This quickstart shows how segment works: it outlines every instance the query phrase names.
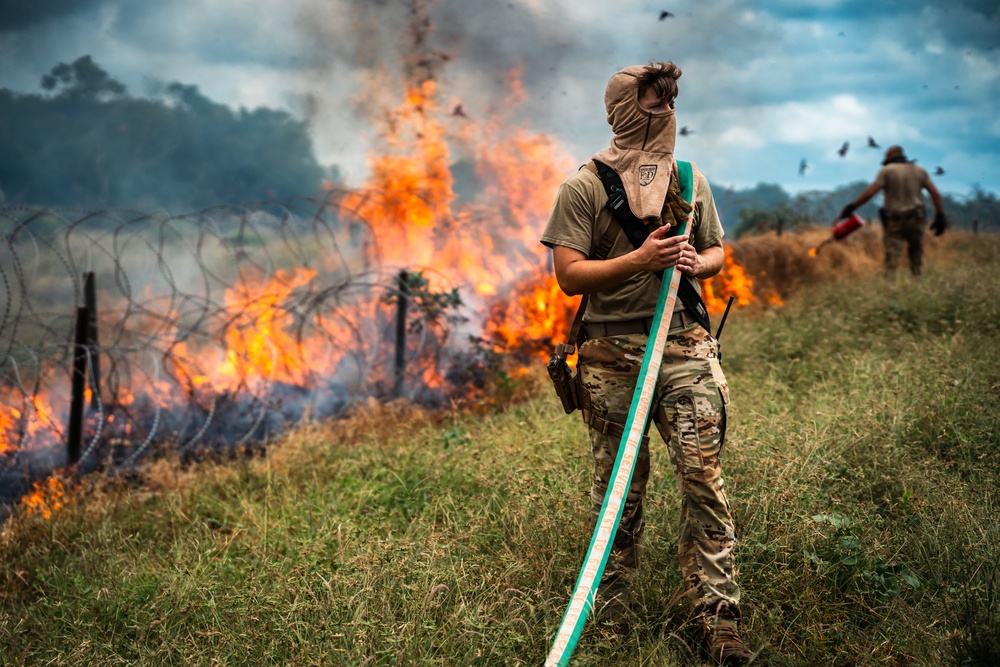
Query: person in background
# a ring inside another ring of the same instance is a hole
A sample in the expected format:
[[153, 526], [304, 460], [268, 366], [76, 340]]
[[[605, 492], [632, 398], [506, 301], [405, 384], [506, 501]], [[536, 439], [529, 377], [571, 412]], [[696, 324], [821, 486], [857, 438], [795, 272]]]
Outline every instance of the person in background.
[[925, 208], [921, 190], [927, 190], [937, 213], [930, 227], [938, 237], [945, 231], [947, 224], [941, 196], [926, 170], [907, 160], [903, 148], [897, 145], [888, 148], [880, 169], [874, 181], [853, 201], [845, 206], [840, 213], [840, 219], [849, 217], [877, 193], [883, 190], [884, 202], [879, 212], [883, 223], [884, 261], [887, 274], [893, 277], [898, 266], [904, 243], [906, 243], [911, 273], [915, 276], [921, 275], [923, 266], [923, 244], [926, 226]]
[[[583, 419], [588, 426], [594, 470], [591, 492], [592, 527], [600, 516], [639, 374], [664, 270], [675, 266], [700, 305], [698, 280], [716, 275], [724, 264], [723, 230], [707, 179], [694, 169], [694, 202], [682, 199], [673, 152], [676, 134], [675, 101], [681, 69], [668, 61], [626, 68], [612, 76], [605, 90], [605, 105], [614, 136], [610, 146], [561, 184], [540, 242], [552, 249], [554, 270], [561, 289], [568, 295], [588, 294], [578, 355]], [[752, 657], [740, 637], [740, 589], [734, 579], [735, 528], [723, 481], [721, 459], [725, 442], [729, 389], [720, 365], [718, 342], [679, 297], [670, 324], [650, 415], [668, 448], [681, 499], [678, 545], [680, 568], [696, 619], [704, 631], [707, 649], [716, 664], [743, 665]], [[597, 597], [597, 620], [617, 633], [625, 633], [634, 614], [636, 580], [650, 462], [648, 438], [643, 439]], [[624, 233], [618, 233], [607, 252], [606, 233], [613, 228], [608, 193], [598, 173], [598, 162], [615, 171], [621, 179], [630, 209], [650, 233], [640, 247], [633, 246]], [[679, 221], [687, 220], [693, 205], [690, 227], [683, 235], [667, 235]]]

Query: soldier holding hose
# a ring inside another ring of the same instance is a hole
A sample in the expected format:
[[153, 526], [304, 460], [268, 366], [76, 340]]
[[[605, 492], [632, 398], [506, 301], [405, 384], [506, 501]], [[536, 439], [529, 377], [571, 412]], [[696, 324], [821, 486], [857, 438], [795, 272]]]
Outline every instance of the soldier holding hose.
[[[587, 295], [578, 360], [582, 412], [589, 430], [594, 466], [591, 500], [595, 520], [600, 512], [628, 414], [660, 288], [661, 272], [675, 266], [682, 274], [675, 312], [663, 315], [670, 328], [653, 399], [651, 418], [668, 447], [681, 498], [678, 552], [685, 584], [713, 659], [722, 664], [744, 664], [751, 656], [739, 634], [740, 590], [733, 578], [734, 523], [723, 483], [721, 460], [725, 442], [729, 388], [719, 363], [718, 344], [710, 332], [697, 281], [717, 274], [724, 264], [723, 231], [707, 179], [694, 169], [691, 202], [683, 200], [674, 153], [676, 130], [674, 103], [681, 69], [672, 63], [662, 62], [623, 69], [610, 78], [605, 95], [607, 117], [615, 136], [609, 146], [561, 185], [541, 242], [553, 249], [554, 272], [564, 293]], [[633, 611], [638, 549], [645, 525], [644, 507], [650, 460], [647, 437], [642, 443], [598, 595], [598, 617], [623, 632]], [[613, 209], [624, 204], [646, 228], [646, 238], [639, 245], [625, 233], [614, 234]], [[690, 221], [684, 235], [671, 235], [679, 220]], [[609, 188], [607, 178], [620, 185]]]

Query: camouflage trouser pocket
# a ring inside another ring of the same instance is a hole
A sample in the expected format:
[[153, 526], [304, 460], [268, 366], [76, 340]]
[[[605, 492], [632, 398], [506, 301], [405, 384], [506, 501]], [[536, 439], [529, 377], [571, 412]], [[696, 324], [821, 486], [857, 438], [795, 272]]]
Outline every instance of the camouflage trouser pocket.
[[701, 471], [704, 467], [701, 444], [698, 436], [696, 411], [693, 397], [688, 395], [682, 395], [674, 402], [674, 421], [673, 428], [682, 471], [686, 473]]
[[724, 406], [728, 407], [730, 403], [730, 395], [727, 381], [718, 358], [711, 358], [709, 363], [713, 379], [719, 387], [719, 392]]
[[698, 473], [718, 466], [725, 434], [726, 420], [726, 393], [723, 387], [710, 394], [700, 395], [685, 393], [678, 396], [673, 404], [672, 434], [678, 466], [683, 474]]

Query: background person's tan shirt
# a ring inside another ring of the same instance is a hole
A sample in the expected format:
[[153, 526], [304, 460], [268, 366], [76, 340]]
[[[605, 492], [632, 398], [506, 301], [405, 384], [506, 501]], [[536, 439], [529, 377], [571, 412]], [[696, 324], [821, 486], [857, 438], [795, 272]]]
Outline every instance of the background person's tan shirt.
[[907, 162], [889, 163], [880, 170], [874, 181], [882, 187], [884, 202], [883, 206], [887, 211], [894, 212], [908, 211], [924, 205], [921, 192], [930, 182], [930, 178], [926, 170], [915, 164]]

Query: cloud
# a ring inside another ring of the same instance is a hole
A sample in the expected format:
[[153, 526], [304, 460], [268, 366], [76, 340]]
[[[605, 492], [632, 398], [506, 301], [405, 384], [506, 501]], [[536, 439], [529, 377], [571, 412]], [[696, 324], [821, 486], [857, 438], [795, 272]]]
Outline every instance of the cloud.
[[285, 0], [277, 12], [273, 0], [245, 0], [235, 3], [230, 0], [174, 0], [169, 3], [119, 3], [116, 11], [115, 32], [121, 38], [142, 46], [145, 50], [161, 56], [184, 53], [194, 54], [200, 62], [208, 64], [263, 64], [277, 68], [299, 66], [295, 60], [308, 48], [298, 34], [297, 15], [313, 3], [302, 0]]
[[949, 46], [963, 49], [971, 49], [990, 54], [995, 63], [1000, 57], [996, 47], [1000, 44], [1000, 6], [994, 1], [981, 2], [962, 2], [939, 5], [925, 5], [920, 12], [919, 21], [925, 31], [940, 38], [942, 42]]
[[0, 33], [19, 31], [34, 25], [44, 23], [87, 12], [104, 4], [105, 0], [0, 0]]
[[[993, 101], [1000, 93], [1000, 10], [994, 0], [960, 0], [945, 4], [907, 0], [771, 0], [754, 4], [743, 0], [674, 4], [675, 16], [660, 22], [658, 6], [585, 0], [510, 0], [494, 3], [441, 0], [427, 4], [433, 29], [422, 43], [408, 28], [420, 6], [398, 0], [172, 0], [166, 3], [113, 0], [0, 1], [0, 57], [6, 62], [0, 86], [37, 91], [40, 78], [54, 65], [86, 54], [136, 94], [175, 81], [198, 86], [207, 97], [235, 106], [284, 108], [310, 120], [319, 157], [363, 172], [370, 108], [358, 108], [358, 99], [399, 101], [402, 56], [415, 48], [448, 53], [434, 68], [446, 100], [460, 100], [466, 112], [477, 117], [503, 112], [527, 126], [558, 138], [580, 160], [605, 147], [610, 136], [604, 115], [603, 92], [608, 77], [620, 67], [667, 58], [683, 66], [677, 121], [697, 131], [678, 144], [737, 182], [756, 179], [768, 164], [789, 188], [819, 179], [826, 159], [833, 174], [869, 157], [854, 146], [869, 134], [886, 141], [909, 141], [929, 155], [951, 144], [976, 164], [976, 137], [995, 136]], [[520, 106], [513, 110], [502, 77], [517, 67], [527, 94]], [[816, 165], [804, 179], [797, 175], [797, 164], [803, 156]], [[846, 139], [853, 147], [842, 161], [833, 152]]]

